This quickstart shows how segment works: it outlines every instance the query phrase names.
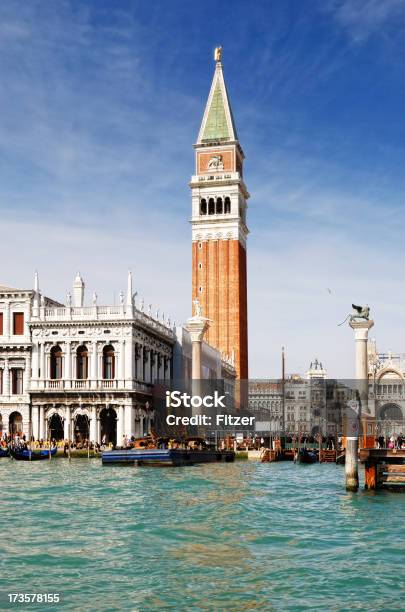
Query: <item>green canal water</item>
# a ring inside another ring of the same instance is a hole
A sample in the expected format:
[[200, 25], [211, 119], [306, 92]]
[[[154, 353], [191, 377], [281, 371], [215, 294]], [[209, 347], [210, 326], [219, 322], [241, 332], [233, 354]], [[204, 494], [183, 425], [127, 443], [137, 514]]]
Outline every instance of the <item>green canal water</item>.
[[[347, 494], [343, 486], [343, 468], [333, 465], [295, 465], [291, 463], [263, 464], [243, 461], [227, 464], [164, 469], [102, 466], [100, 460], [54, 460], [50, 462], [20, 463], [3, 458], [0, 462], [1, 501], [0, 508], [1, 529], [0, 550], [1, 609], [22, 609], [6, 603], [6, 593], [60, 593], [62, 605], [40, 605], [41, 610], [356, 610], [405, 610], [404, 561], [405, 495], [387, 492]], [[37, 606], [25, 605], [24, 609], [33, 609]]]

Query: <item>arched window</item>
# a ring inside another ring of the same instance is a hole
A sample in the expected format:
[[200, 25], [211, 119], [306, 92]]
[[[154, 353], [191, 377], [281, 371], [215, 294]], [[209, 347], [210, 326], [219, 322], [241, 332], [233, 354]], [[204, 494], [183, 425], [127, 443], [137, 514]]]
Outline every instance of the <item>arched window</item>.
[[117, 412], [113, 408], [109, 407], [107, 408], [103, 408], [100, 413], [101, 440], [102, 444], [107, 444], [112, 443], [114, 446], [117, 442], [122, 444], [122, 441], [117, 441]]
[[218, 199], [217, 197], [216, 208], [216, 213], [218, 214], [222, 214], [223, 210], [223, 202], [221, 197], [219, 197]]
[[214, 198], [210, 198], [209, 201], [208, 210], [208, 214], [210, 215], [215, 214], [215, 202]]
[[224, 210], [225, 214], [229, 214], [231, 211], [231, 202], [229, 197], [226, 197], [225, 200], [225, 208]]
[[48, 425], [51, 438], [58, 441], [64, 439], [64, 427], [62, 418], [58, 413], [54, 413], [48, 421]]
[[207, 204], [206, 199], [202, 198], [200, 202], [200, 214], [202, 215], [206, 215], [207, 213]]
[[78, 347], [76, 354], [76, 379], [87, 379], [88, 375], [88, 353], [87, 348], [84, 344]]
[[115, 375], [115, 358], [114, 349], [112, 345], [106, 345], [103, 350], [103, 378], [107, 380], [114, 379]]
[[60, 346], [56, 346], [52, 347], [51, 351], [50, 360], [50, 379], [62, 379], [62, 352]]
[[16, 434], [22, 435], [23, 431], [22, 417], [21, 413], [20, 413], [16, 411], [10, 414], [9, 419], [9, 431], [10, 435], [14, 436]]

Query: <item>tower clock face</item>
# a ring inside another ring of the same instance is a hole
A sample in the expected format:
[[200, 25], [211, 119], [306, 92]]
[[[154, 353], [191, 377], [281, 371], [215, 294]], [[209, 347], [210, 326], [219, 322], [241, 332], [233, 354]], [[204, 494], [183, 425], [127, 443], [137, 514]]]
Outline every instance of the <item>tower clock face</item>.
[[199, 174], [209, 172], [209, 173], [216, 172], [231, 172], [235, 171], [234, 151], [229, 149], [225, 150], [213, 150], [205, 152], [198, 152], [198, 162], [197, 166]]

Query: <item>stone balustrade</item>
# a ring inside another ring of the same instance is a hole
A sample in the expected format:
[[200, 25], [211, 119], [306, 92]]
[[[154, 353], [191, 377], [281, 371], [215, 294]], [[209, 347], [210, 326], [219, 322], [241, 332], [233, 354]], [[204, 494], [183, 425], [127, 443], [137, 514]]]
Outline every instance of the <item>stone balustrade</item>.
[[173, 329], [169, 326], [167, 322], [162, 322], [136, 308], [128, 310], [128, 306], [121, 305], [117, 306], [101, 306], [96, 305], [92, 306], [75, 307], [71, 306], [47, 308], [43, 307], [40, 308], [37, 316], [32, 313], [31, 320], [34, 323], [38, 321], [50, 322], [77, 321], [103, 321], [108, 322], [120, 318], [127, 319], [132, 319], [144, 327], [160, 334], [174, 341], [175, 335]]
[[152, 384], [133, 380], [111, 379], [100, 379], [96, 380], [88, 379], [40, 379], [32, 382], [32, 388], [28, 391], [50, 391], [61, 390], [66, 391], [89, 390], [128, 390], [128, 389], [150, 394], [152, 391]]

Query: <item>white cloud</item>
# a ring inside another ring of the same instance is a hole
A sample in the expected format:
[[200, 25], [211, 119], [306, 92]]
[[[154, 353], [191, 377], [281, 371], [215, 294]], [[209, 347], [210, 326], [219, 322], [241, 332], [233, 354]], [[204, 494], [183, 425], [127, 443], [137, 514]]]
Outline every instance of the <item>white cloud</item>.
[[395, 21], [399, 17], [405, 18], [405, 4], [404, 0], [332, 0], [326, 4], [328, 10], [332, 11], [338, 23], [346, 29], [355, 42], [361, 42], [374, 33], [381, 33], [385, 26], [392, 24], [398, 25]]

